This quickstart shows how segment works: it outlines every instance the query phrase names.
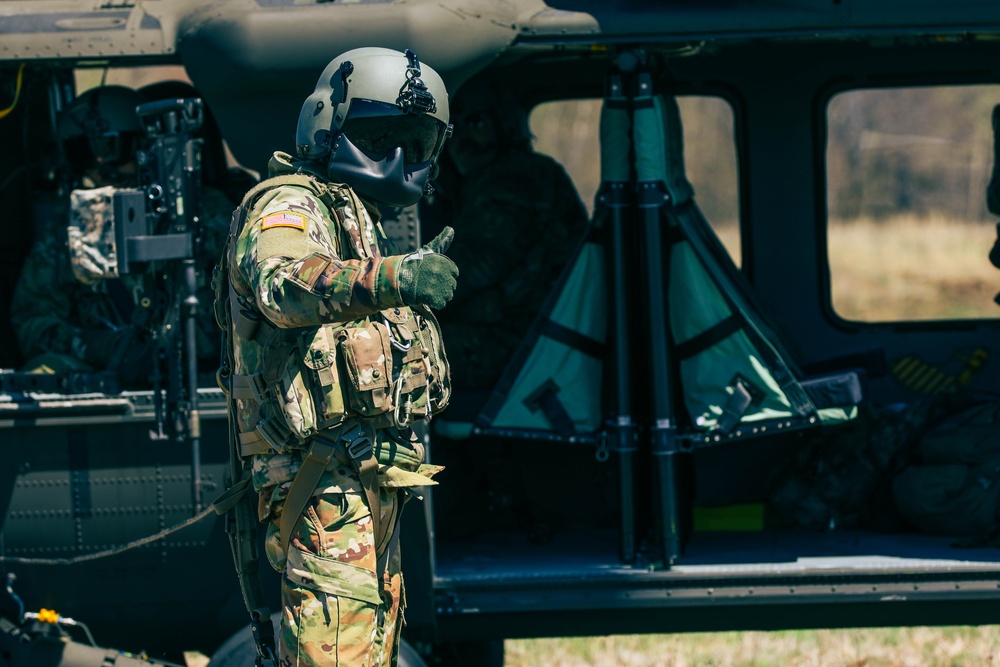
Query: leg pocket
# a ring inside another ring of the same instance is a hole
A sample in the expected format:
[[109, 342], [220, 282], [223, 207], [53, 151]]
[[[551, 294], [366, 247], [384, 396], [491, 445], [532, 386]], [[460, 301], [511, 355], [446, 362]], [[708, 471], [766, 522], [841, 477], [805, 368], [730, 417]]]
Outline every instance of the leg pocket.
[[282, 583], [283, 612], [280, 647], [281, 659], [299, 667], [342, 666], [371, 667], [373, 663], [377, 621], [381, 600], [380, 587], [374, 573], [367, 569], [332, 559], [318, 557], [296, 548], [290, 550]]

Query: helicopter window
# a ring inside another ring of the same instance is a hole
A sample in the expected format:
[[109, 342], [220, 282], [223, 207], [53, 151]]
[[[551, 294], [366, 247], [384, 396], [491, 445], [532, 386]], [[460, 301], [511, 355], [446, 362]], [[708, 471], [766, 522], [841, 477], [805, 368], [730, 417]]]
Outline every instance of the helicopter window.
[[995, 237], [995, 219], [986, 208], [986, 189], [993, 163], [992, 107], [1000, 101], [1000, 85], [978, 85], [857, 90], [841, 93], [831, 98], [827, 110], [828, 133], [826, 157], [828, 222], [827, 239], [833, 309], [843, 318], [856, 321], [908, 321], [996, 317], [997, 272], [987, 259]]
[[[699, 206], [728, 251], [734, 263], [739, 266], [741, 261], [737, 159], [734, 129], [734, 114], [731, 105], [719, 96], [677, 96], [684, 132], [685, 162], [687, 175], [695, 189]], [[552, 156], [565, 167], [588, 209], [592, 209], [595, 195], [600, 184], [600, 161], [594, 157], [594, 147], [598, 145], [601, 100], [585, 99], [542, 103], [533, 109], [529, 120], [536, 151]]]

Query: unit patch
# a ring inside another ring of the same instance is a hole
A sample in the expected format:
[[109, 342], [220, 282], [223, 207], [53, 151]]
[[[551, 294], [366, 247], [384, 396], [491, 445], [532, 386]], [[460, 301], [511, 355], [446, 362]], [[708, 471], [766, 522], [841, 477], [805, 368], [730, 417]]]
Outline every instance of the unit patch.
[[267, 215], [262, 218], [262, 223], [261, 227], [262, 231], [273, 228], [282, 227], [290, 227], [305, 231], [305, 217], [301, 214], [289, 212], [281, 212]]

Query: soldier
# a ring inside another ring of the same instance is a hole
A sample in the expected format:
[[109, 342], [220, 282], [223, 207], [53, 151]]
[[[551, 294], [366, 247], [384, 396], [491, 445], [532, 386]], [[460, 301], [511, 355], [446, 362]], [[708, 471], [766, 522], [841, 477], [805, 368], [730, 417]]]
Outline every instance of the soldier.
[[448, 339], [454, 386], [465, 395], [482, 395], [492, 390], [538, 312], [545, 297], [582, 238], [587, 224], [587, 211], [563, 167], [550, 157], [534, 152], [526, 112], [503, 85], [482, 76], [465, 83], [455, 97], [453, 113], [454, 137], [449, 141], [435, 192], [420, 213], [432, 235], [436, 224], [453, 224], [460, 232], [449, 253], [464, 276], [454, 298], [439, 319]]
[[[149, 99], [124, 86], [104, 86], [84, 92], [67, 107], [58, 124], [58, 136], [74, 192], [51, 203], [56, 212], [37, 229], [35, 245], [27, 258], [13, 298], [11, 317], [26, 362], [25, 371], [56, 373], [68, 371], [114, 370], [126, 386], [140, 386], [146, 383], [152, 364], [152, 349], [144, 331], [132, 325], [136, 283], [131, 278], [105, 279], [99, 275], [104, 259], [93, 253], [71, 251], [71, 245], [82, 240], [71, 231], [68, 244], [67, 225], [79, 208], [70, 202], [107, 201], [106, 187], [136, 187], [136, 154], [142, 129], [135, 108]], [[213, 257], [201, 263], [199, 301], [206, 315], [198, 331], [198, 349], [201, 368], [214, 370], [218, 363], [218, 335], [212, 332], [211, 297], [207, 277], [227, 234], [233, 202], [215, 187], [203, 188], [204, 257]]]
[[[127, 320], [121, 317], [120, 305], [129, 301], [127, 292], [119, 285], [109, 288], [103, 280], [84, 285], [72, 272], [67, 245], [67, 227], [70, 213], [68, 197], [53, 202], [54, 214], [40, 225], [32, 251], [27, 258], [13, 297], [11, 316], [22, 352], [28, 360], [24, 370], [47, 372], [105, 369], [126, 337]], [[62, 115], [57, 129], [63, 155], [73, 179], [73, 186], [92, 190], [106, 186], [127, 187], [134, 184], [136, 172], [135, 151], [141, 130], [135, 107], [143, 101], [137, 92], [121, 86], [109, 86], [88, 91], [77, 98]], [[142, 342], [137, 340], [130, 350], [118, 350], [123, 368], [136, 369], [145, 351]]]
[[397, 660], [402, 585], [398, 539], [399, 513], [411, 487], [429, 485], [438, 468], [424, 464], [424, 449], [409, 425], [444, 409], [450, 392], [449, 374], [434, 314], [451, 299], [459, 271], [444, 254], [454, 233], [448, 228], [418, 252], [393, 255], [379, 221], [378, 203], [404, 207], [418, 202], [450, 131], [447, 94], [440, 76], [410, 52], [362, 47], [331, 60], [302, 108], [297, 126], [296, 157], [277, 151], [269, 162], [269, 178], [248, 193], [234, 215], [228, 254], [220, 267], [216, 307], [231, 340], [231, 358], [221, 375], [232, 400], [231, 418], [243, 457], [252, 457], [252, 483], [260, 494], [259, 519], [269, 523], [265, 550], [272, 566], [283, 573], [278, 659], [282, 665], [395, 665]]

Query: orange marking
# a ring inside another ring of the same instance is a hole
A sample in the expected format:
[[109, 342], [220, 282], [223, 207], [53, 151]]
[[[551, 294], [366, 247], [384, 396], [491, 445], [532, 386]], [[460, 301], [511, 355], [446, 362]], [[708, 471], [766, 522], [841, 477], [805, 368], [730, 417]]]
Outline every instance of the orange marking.
[[267, 215], [263, 217], [261, 227], [262, 231], [273, 228], [282, 227], [287, 227], [305, 230], [305, 219], [303, 215], [297, 213], [287, 212], [281, 212]]

